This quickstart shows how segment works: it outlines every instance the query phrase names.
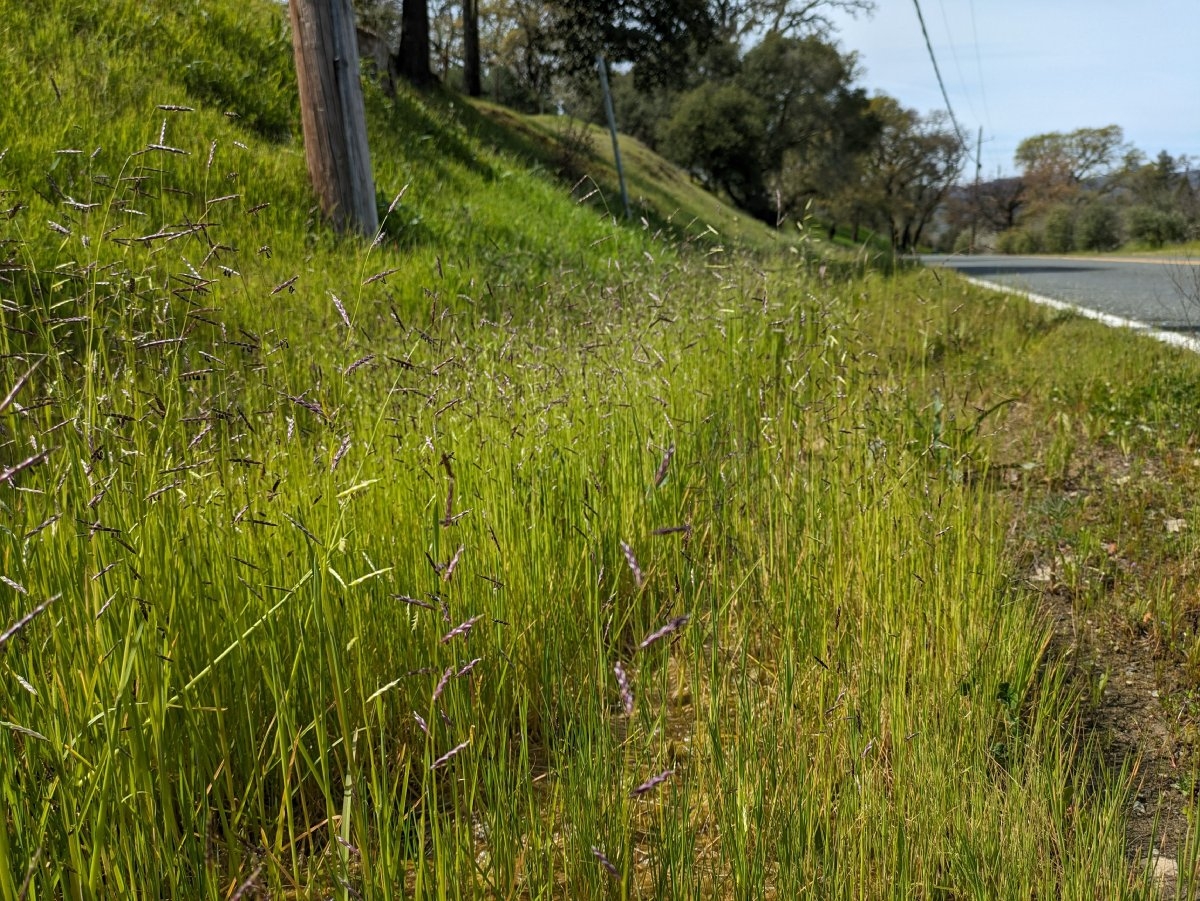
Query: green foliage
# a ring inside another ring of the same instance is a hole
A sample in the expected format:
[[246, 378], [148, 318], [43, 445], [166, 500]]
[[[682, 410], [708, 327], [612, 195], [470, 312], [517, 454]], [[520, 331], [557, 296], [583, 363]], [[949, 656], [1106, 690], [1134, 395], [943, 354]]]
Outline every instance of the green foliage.
[[679, 100], [679, 92], [663, 89], [649, 91], [638, 88], [631, 73], [615, 73], [611, 80], [611, 86], [614, 111], [621, 133], [636, 138], [653, 150], [658, 148], [662, 138], [662, 133], [676, 110]]
[[703, 0], [553, 0], [546, 5], [550, 16], [549, 30], [556, 47], [559, 68], [572, 76], [590, 78], [595, 68], [597, 54], [604, 54], [610, 64], [636, 62], [635, 77], [643, 89], [656, 85], [679, 85], [688, 58], [695, 49], [705, 47], [715, 36], [715, 23], [710, 4]]
[[697, 174], [710, 186], [726, 191], [735, 202], [758, 213], [763, 213], [765, 203], [760, 149], [765, 131], [766, 109], [757, 98], [736, 85], [705, 84], [683, 96], [664, 133], [664, 142], [672, 159]]
[[[815, 36], [795, 36], [771, 29], [743, 55], [739, 44], [730, 38], [692, 49], [676, 80], [649, 88], [638, 79], [643, 63], [613, 78], [614, 103], [621, 129], [697, 171], [709, 185], [726, 191], [743, 209], [771, 224], [787, 217], [799, 218], [814, 202], [822, 213], [835, 210], [852, 221], [876, 223], [877, 215], [865, 203], [858, 183], [862, 158], [880, 139], [881, 123], [873, 113], [865, 91], [854, 83], [858, 76], [856, 60], [828, 40]], [[572, 112], [597, 123], [604, 122], [600, 99], [590, 78], [575, 87], [570, 106]], [[716, 111], [703, 105], [713, 101], [735, 116], [734, 130], [749, 128], [732, 160], [727, 153], [738, 141]], [[704, 127], [722, 132], [707, 138], [697, 132]], [[733, 100], [748, 97], [753, 101], [746, 109]], [[760, 4], [753, 15], [767, 15]]]
[[1149, 206], [1142, 205], [1132, 207], [1125, 212], [1125, 230], [1131, 240], [1157, 248], [1169, 243], [1183, 242], [1188, 237], [1188, 223], [1183, 214], [1175, 210], [1165, 210]]
[[795, 217], [813, 197], [828, 198], [854, 178], [857, 159], [876, 144], [883, 124], [870, 108], [866, 90], [853, 85], [858, 73], [853, 55], [841, 53], [835, 45], [817, 38], [789, 38], [773, 31], [747, 53], [733, 82], [763, 103], [764, 118], [761, 158], [765, 183], [780, 194], [776, 202]]
[[[1180, 172], [1181, 163], [1164, 150], [1150, 163], [1141, 152], [1124, 142], [1122, 129], [1115, 125], [1102, 128], [1086, 128], [1067, 133], [1049, 133], [1028, 138], [1019, 145], [1015, 159], [1024, 172], [1019, 180], [998, 181], [978, 205], [977, 212], [997, 226], [1010, 229], [1018, 211], [1021, 227], [1042, 231], [1046, 250], [1057, 253], [1070, 249], [1105, 252], [1116, 249], [1125, 238], [1144, 248], [1186, 241], [1199, 212], [1190, 180]], [[951, 210], [955, 222], [972, 213], [969, 208]]]
[[1023, 227], [1001, 232], [996, 239], [996, 250], [1001, 254], [1023, 255], [1041, 252], [1044, 246], [1041, 232], [1035, 229]]
[[1121, 228], [1120, 215], [1112, 205], [1101, 201], [1092, 201], [1085, 205], [1079, 212], [1075, 231], [1077, 248], [1081, 250], [1096, 251], [1106, 251], [1114, 249], [1121, 244]]
[[908, 252], [919, 246], [925, 229], [961, 170], [966, 151], [957, 133], [943, 114], [921, 116], [916, 111], [904, 108], [892, 98], [880, 94], [871, 100], [871, 113], [880, 124], [880, 134], [863, 162], [859, 181], [853, 190], [865, 201], [875, 218], [888, 233], [893, 248]]
[[1075, 211], [1073, 207], [1064, 204], [1053, 207], [1046, 215], [1042, 230], [1043, 247], [1046, 252], [1053, 253], [1065, 253], [1075, 249]]
[[1048, 189], [1054, 185], [1076, 185], [1091, 178], [1102, 177], [1113, 171], [1129, 148], [1124, 141], [1123, 131], [1117, 124], [1099, 128], [1080, 128], [1068, 133], [1054, 132], [1032, 136], [1021, 141], [1015, 153], [1015, 161], [1029, 180], [1039, 183], [1040, 188]]

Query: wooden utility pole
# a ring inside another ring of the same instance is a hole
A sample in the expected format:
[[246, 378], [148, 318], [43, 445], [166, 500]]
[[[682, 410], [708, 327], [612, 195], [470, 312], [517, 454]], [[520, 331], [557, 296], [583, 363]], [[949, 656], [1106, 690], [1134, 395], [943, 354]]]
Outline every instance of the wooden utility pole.
[[466, 92], [470, 97], [480, 97], [482, 94], [479, 35], [479, 0], [463, 0], [464, 75]]
[[289, 6], [308, 170], [322, 210], [339, 231], [353, 230], [372, 238], [379, 227], [361, 87], [355, 22], [350, 0], [290, 0]]
[[976, 251], [977, 225], [979, 216], [980, 196], [981, 158], [982, 133], [983, 129], [980, 125], [978, 132], [976, 155], [976, 169], [973, 189], [971, 233], [970, 237], [969, 254], [974, 255]]

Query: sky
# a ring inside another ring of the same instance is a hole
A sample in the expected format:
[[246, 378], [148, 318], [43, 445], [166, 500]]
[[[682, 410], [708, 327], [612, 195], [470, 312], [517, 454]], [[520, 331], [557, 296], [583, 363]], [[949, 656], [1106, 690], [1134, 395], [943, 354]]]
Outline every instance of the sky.
[[[984, 179], [1016, 172], [1013, 154], [1022, 138], [1047, 132], [1115, 124], [1124, 128], [1125, 138], [1152, 159], [1162, 150], [1193, 158], [1192, 167], [1200, 170], [1200, 0], [919, 0], [953, 111], [974, 147], [979, 127], [983, 126], [982, 162]], [[871, 91], [891, 94], [905, 106], [925, 112], [946, 108], [921, 31], [913, 0], [876, 0], [877, 10], [871, 18], [836, 17], [841, 48], [857, 52], [863, 73], [859, 82]]]

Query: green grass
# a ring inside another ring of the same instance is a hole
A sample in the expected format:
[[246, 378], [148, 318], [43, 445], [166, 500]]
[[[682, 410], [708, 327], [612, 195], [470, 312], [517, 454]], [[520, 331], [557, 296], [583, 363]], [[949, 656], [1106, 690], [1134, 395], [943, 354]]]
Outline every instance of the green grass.
[[[629, 152], [647, 222], [620, 223], [534, 162], [528, 134], [553, 127], [538, 119], [491, 148], [496, 127], [445, 95], [368, 96], [372, 152], [383, 205], [402, 193], [374, 246], [334, 237], [314, 217], [298, 147], [283, 13], [268, 4], [0, 3], [8, 149], [0, 170], [9, 215], [0, 217], [0, 390], [0, 473], [33, 461], [0, 484], [0, 625], [54, 601], [0, 646], [0, 898], [459, 897], [1148, 897], [1149, 886], [1125, 854], [1125, 775], [1107, 771], [1080, 721], [1080, 696], [1006, 550], [1007, 501], [986, 487], [991, 438], [962, 417], [989, 365], [1009, 367], [1058, 320], [924, 276], [853, 276], [812, 241], [781, 249], [637, 148]], [[978, 336], [954, 310], [966, 303], [996, 329]], [[632, 710], [625, 710], [616, 665], [631, 681]], [[722, 217], [717, 238], [700, 224], [707, 209]]]

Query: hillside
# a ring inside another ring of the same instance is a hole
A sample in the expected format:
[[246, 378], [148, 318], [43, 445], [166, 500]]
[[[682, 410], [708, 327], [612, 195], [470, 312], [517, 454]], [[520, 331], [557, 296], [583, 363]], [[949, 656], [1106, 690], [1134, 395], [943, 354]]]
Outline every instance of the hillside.
[[[147, 224], [203, 218], [205, 201], [222, 195], [221, 240], [233, 246], [252, 229], [274, 234], [276, 257], [302, 251], [319, 259], [314, 271], [329, 271], [328, 259], [345, 253], [311, 217], [285, 15], [271, 3], [55, 3], [48, 10], [15, 3], [5, 23], [0, 71], [11, 86], [0, 110], [4, 122], [38, 122], [35, 132], [11, 133], [3, 166], [8, 190], [20, 190], [30, 218], [75, 218], [81, 226], [97, 216], [61, 206], [65, 197], [83, 204], [106, 202], [149, 172], [172, 194], [155, 196]], [[385, 224], [389, 240], [375, 250], [378, 258], [401, 249], [407, 264], [391, 283], [410, 292], [440, 257], [466, 280], [451, 284], [454, 293], [471, 281], [465, 270], [486, 266], [496, 282], [520, 278], [537, 282], [556, 261], [590, 259], [579, 251], [604, 238], [616, 257], [651, 250], [662, 226], [718, 243], [724, 226], [738, 221], [738, 236], [773, 245], [771, 233], [702, 195], [674, 167], [655, 157], [631, 154], [632, 181], [649, 202], [638, 209], [656, 228], [645, 235], [640, 222], [614, 230], [611, 216], [580, 216], [568, 193], [573, 183], [592, 174], [605, 190], [579, 189], [594, 211], [619, 208], [614, 179], [598, 157], [574, 155], [565, 188], [553, 169], [564, 153], [555, 141], [530, 142], [526, 128], [496, 130], [469, 105], [448, 95], [419, 96], [403, 91], [394, 103], [368, 90], [372, 154], [381, 207], [404, 194]], [[58, 241], [38, 228], [30, 235], [50, 246]], [[187, 154], [146, 151], [153, 144], [168, 145]], [[259, 268], [283, 276], [283, 268], [268, 264]], [[254, 208], [253, 229], [242, 220]], [[139, 230], [122, 221], [131, 236]], [[539, 126], [553, 137], [553, 125]]]
[[[1115, 354], [1089, 326], [918, 272], [889, 276], [852, 264], [800, 230], [782, 239], [699, 191], [681, 171], [628, 142], [636, 217], [620, 221], [604, 136], [439, 93], [367, 94], [369, 132], [385, 225], [375, 243], [335, 237], [315, 216], [303, 166], [284, 12], [267, 0], [50, 0], [32, 5], [0, 0], [0, 134], [0, 653], [0, 900], [64, 898], [885, 897], [1152, 897], [1153, 884], [1125, 837], [1128, 776], [1089, 736], [1076, 675], [1018, 571], [1009, 544], [1016, 494], [1040, 497], [1032, 471], [1069, 475], [1069, 423], [1087, 422], [1087, 441], [1147, 449], [1175, 422], [1191, 372], [1176, 358], [1114, 337]], [[1078, 414], [1100, 391], [1086, 362], [1105, 359], [1115, 384], [1091, 420]], [[1007, 433], [1011, 423], [1059, 423], [1052, 443]], [[994, 490], [993, 449], [1016, 474], [1016, 492]]]

